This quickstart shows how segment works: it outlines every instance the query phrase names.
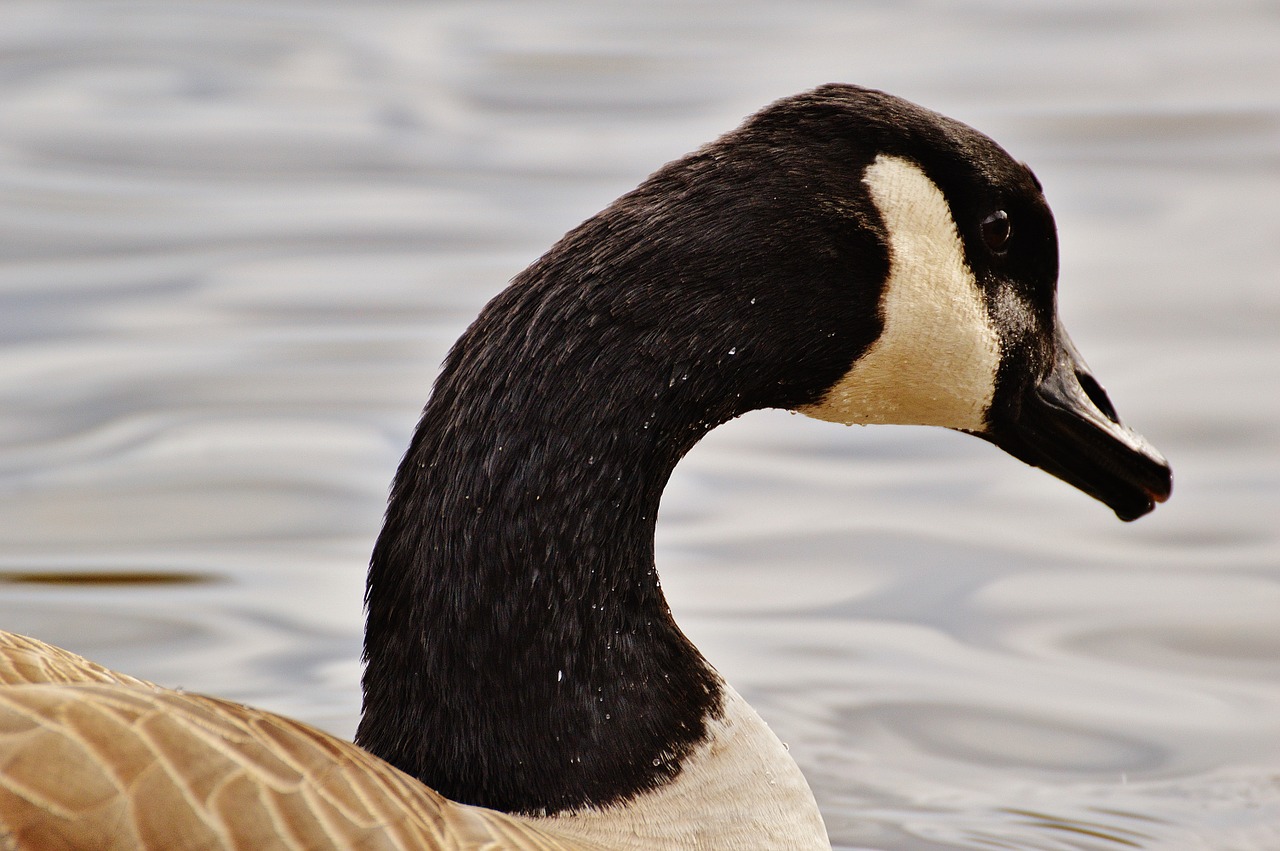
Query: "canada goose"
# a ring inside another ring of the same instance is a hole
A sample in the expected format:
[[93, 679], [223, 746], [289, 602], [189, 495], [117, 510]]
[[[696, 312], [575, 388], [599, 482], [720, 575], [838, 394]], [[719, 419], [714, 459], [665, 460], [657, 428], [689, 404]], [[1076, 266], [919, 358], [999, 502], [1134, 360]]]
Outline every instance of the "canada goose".
[[667, 608], [654, 567], [654, 527], [660, 496], [676, 462], [710, 429], [751, 409], [774, 406], [837, 422], [927, 424], [971, 432], [1104, 502], [1127, 521], [1169, 497], [1172, 476], [1164, 459], [1121, 421], [1064, 332], [1056, 313], [1057, 243], [1053, 218], [1033, 173], [976, 130], [884, 93], [830, 84], [767, 106], [736, 130], [666, 167], [566, 236], [492, 301], [450, 351], [395, 480], [368, 576], [363, 715], [354, 746], [279, 716], [129, 678], [34, 640], [10, 635], [0, 648], [0, 846], [23, 848], [226, 848], [828, 849], [823, 821], [800, 771], [771, 731], [680, 632]]

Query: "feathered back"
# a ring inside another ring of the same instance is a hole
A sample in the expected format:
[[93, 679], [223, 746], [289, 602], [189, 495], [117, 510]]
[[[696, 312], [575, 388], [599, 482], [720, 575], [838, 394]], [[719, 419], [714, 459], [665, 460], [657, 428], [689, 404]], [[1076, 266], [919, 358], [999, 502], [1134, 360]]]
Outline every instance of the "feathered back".
[[236, 703], [161, 687], [108, 669], [72, 653], [23, 636], [0, 632], [0, 849], [124, 851], [135, 849], [396, 849], [527, 849], [531, 851], [584, 851], [589, 848], [500, 813], [453, 803], [364, 750], [302, 723]]

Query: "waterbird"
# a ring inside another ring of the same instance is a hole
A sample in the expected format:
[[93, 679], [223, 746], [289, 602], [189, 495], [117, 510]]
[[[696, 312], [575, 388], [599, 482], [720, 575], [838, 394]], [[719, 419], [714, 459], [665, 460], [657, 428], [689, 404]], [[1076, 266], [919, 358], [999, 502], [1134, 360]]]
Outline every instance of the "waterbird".
[[930, 424], [973, 434], [1107, 504], [1122, 521], [1138, 518], [1169, 497], [1173, 478], [1164, 458], [1126, 425], [1066, 334], [1057, 310], [1058, 242], [1052, 213], [1033, 172], [977, 130], [883, 92], [834, 83], [774, 102], [727, 134], [665, 167], [565, 236], [491, 301], [451, 349], [397, 473], [367, 579], [362, 715], [353, 744], [278, 715], [128, 677], [33, 639], [5, 634], [0, 654], [0, 847], [17, 848], [819, 849], [831, 847], [813, 795], [784, 745], [681, 632], [668, 609], [654, 564], [654, 528], [661, 495], [675, 464], [712, 428], [756, 408], [780, 408], [843, 424]]

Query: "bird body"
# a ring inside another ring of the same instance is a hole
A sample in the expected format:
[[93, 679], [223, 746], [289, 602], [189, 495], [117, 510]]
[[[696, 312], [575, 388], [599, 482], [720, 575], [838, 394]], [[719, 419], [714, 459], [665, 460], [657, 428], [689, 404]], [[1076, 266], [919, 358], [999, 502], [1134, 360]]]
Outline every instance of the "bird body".
[[[0, 833], [18, 847], [45, 847], [26, 837], [54, 835], [92, 807], [39, 790], [4, 765], [56, 762], [68, 796], [82, 777], [106, 777], [83, 793], [123, 826], [166, 822], [165, 809], [187, 806], [208, 842], [181, 845], [184, 832], [142, 847], [236, 847], [240, 819], [265, 824], [253, 848], [277, 830], [283, 847], [360, 847], [347, 825], [360, 824], [369, 847], [479, 848], [797, 849], [830, 847], [813, 797], [786, 748], [678, 629], [665, 602], [652, 556], [660, 496], [675, 465], [708, 430], [751, 409], [776, 406], [839, 422], [929, 424], [973, 433], [1107, 503], [1123, 519], [1135, 519], [1168, 496], [1172, 481], [1164, 459], [1124, 425], [1065, 334], [1056, 315], [1057, 243], [1053, 220], [1035, 175], [979, 132], [887, 94], [833, 84], [771, 104], [736, 130], [666, 167], [568, 234], [491, 302], [450, 351], [395, 480], [368, 579], [363, 712], [354, 747], [286, 719], [126, 678], [37, 643], [11, 653], [36, 654], [0, 691], [0, 739]], [[164, 775], [175, 789], [152, 792], [132, 778]]]

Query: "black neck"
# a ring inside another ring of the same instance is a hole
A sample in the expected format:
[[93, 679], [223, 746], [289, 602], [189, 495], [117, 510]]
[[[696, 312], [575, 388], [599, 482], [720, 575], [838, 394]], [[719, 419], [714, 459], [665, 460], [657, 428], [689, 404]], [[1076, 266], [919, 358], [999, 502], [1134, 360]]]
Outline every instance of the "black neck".
[[879, 280], [886, 257], [855, 206], [834, 207], [833, 221], [819, 224], [808, 210], [809, 196], [770, 188], [794, 171], [767, 138], [742, 159], [721, 156], [727, 139], [671, 166], [574, 231], [492, 302], [451, 351], [398, 475], [369, 574], [364, 713], [356, 741], [455, 800], [519, 812], [554, 812], [623, 800], [672, 777], [720, 709], [720, 681], [672, 621], [653, 566], [653, 537], [660, 496], [676, 463], [707, 430], [749, 409], [810, 403], [835, 381], [877, 332], [876, 288], [859, 279]]
[[[704, 722], [719, 709], [719, 680], [671, 619], [653, 564], [654, 529], [661, 493], [677, 461], [707, 430], [738, 411], [691, 398], [707, 390], [690, 363], [683, 369], [662, 346], [648, 352], [621, 338], [602, 350], [587, 307], [572, 293], [557, 294], [535, 280], [516, 286], [493, 304], [453, 350], [397, 476], [369, 575], [364, 714], [357, 742], [453, 799], [515, 812], [551, 812], [617, 800], [656, 786], [679, 769], [680, 759], [704, 737]], [[556, 317], [521, 308], [520, 300], [559, 307]]]

